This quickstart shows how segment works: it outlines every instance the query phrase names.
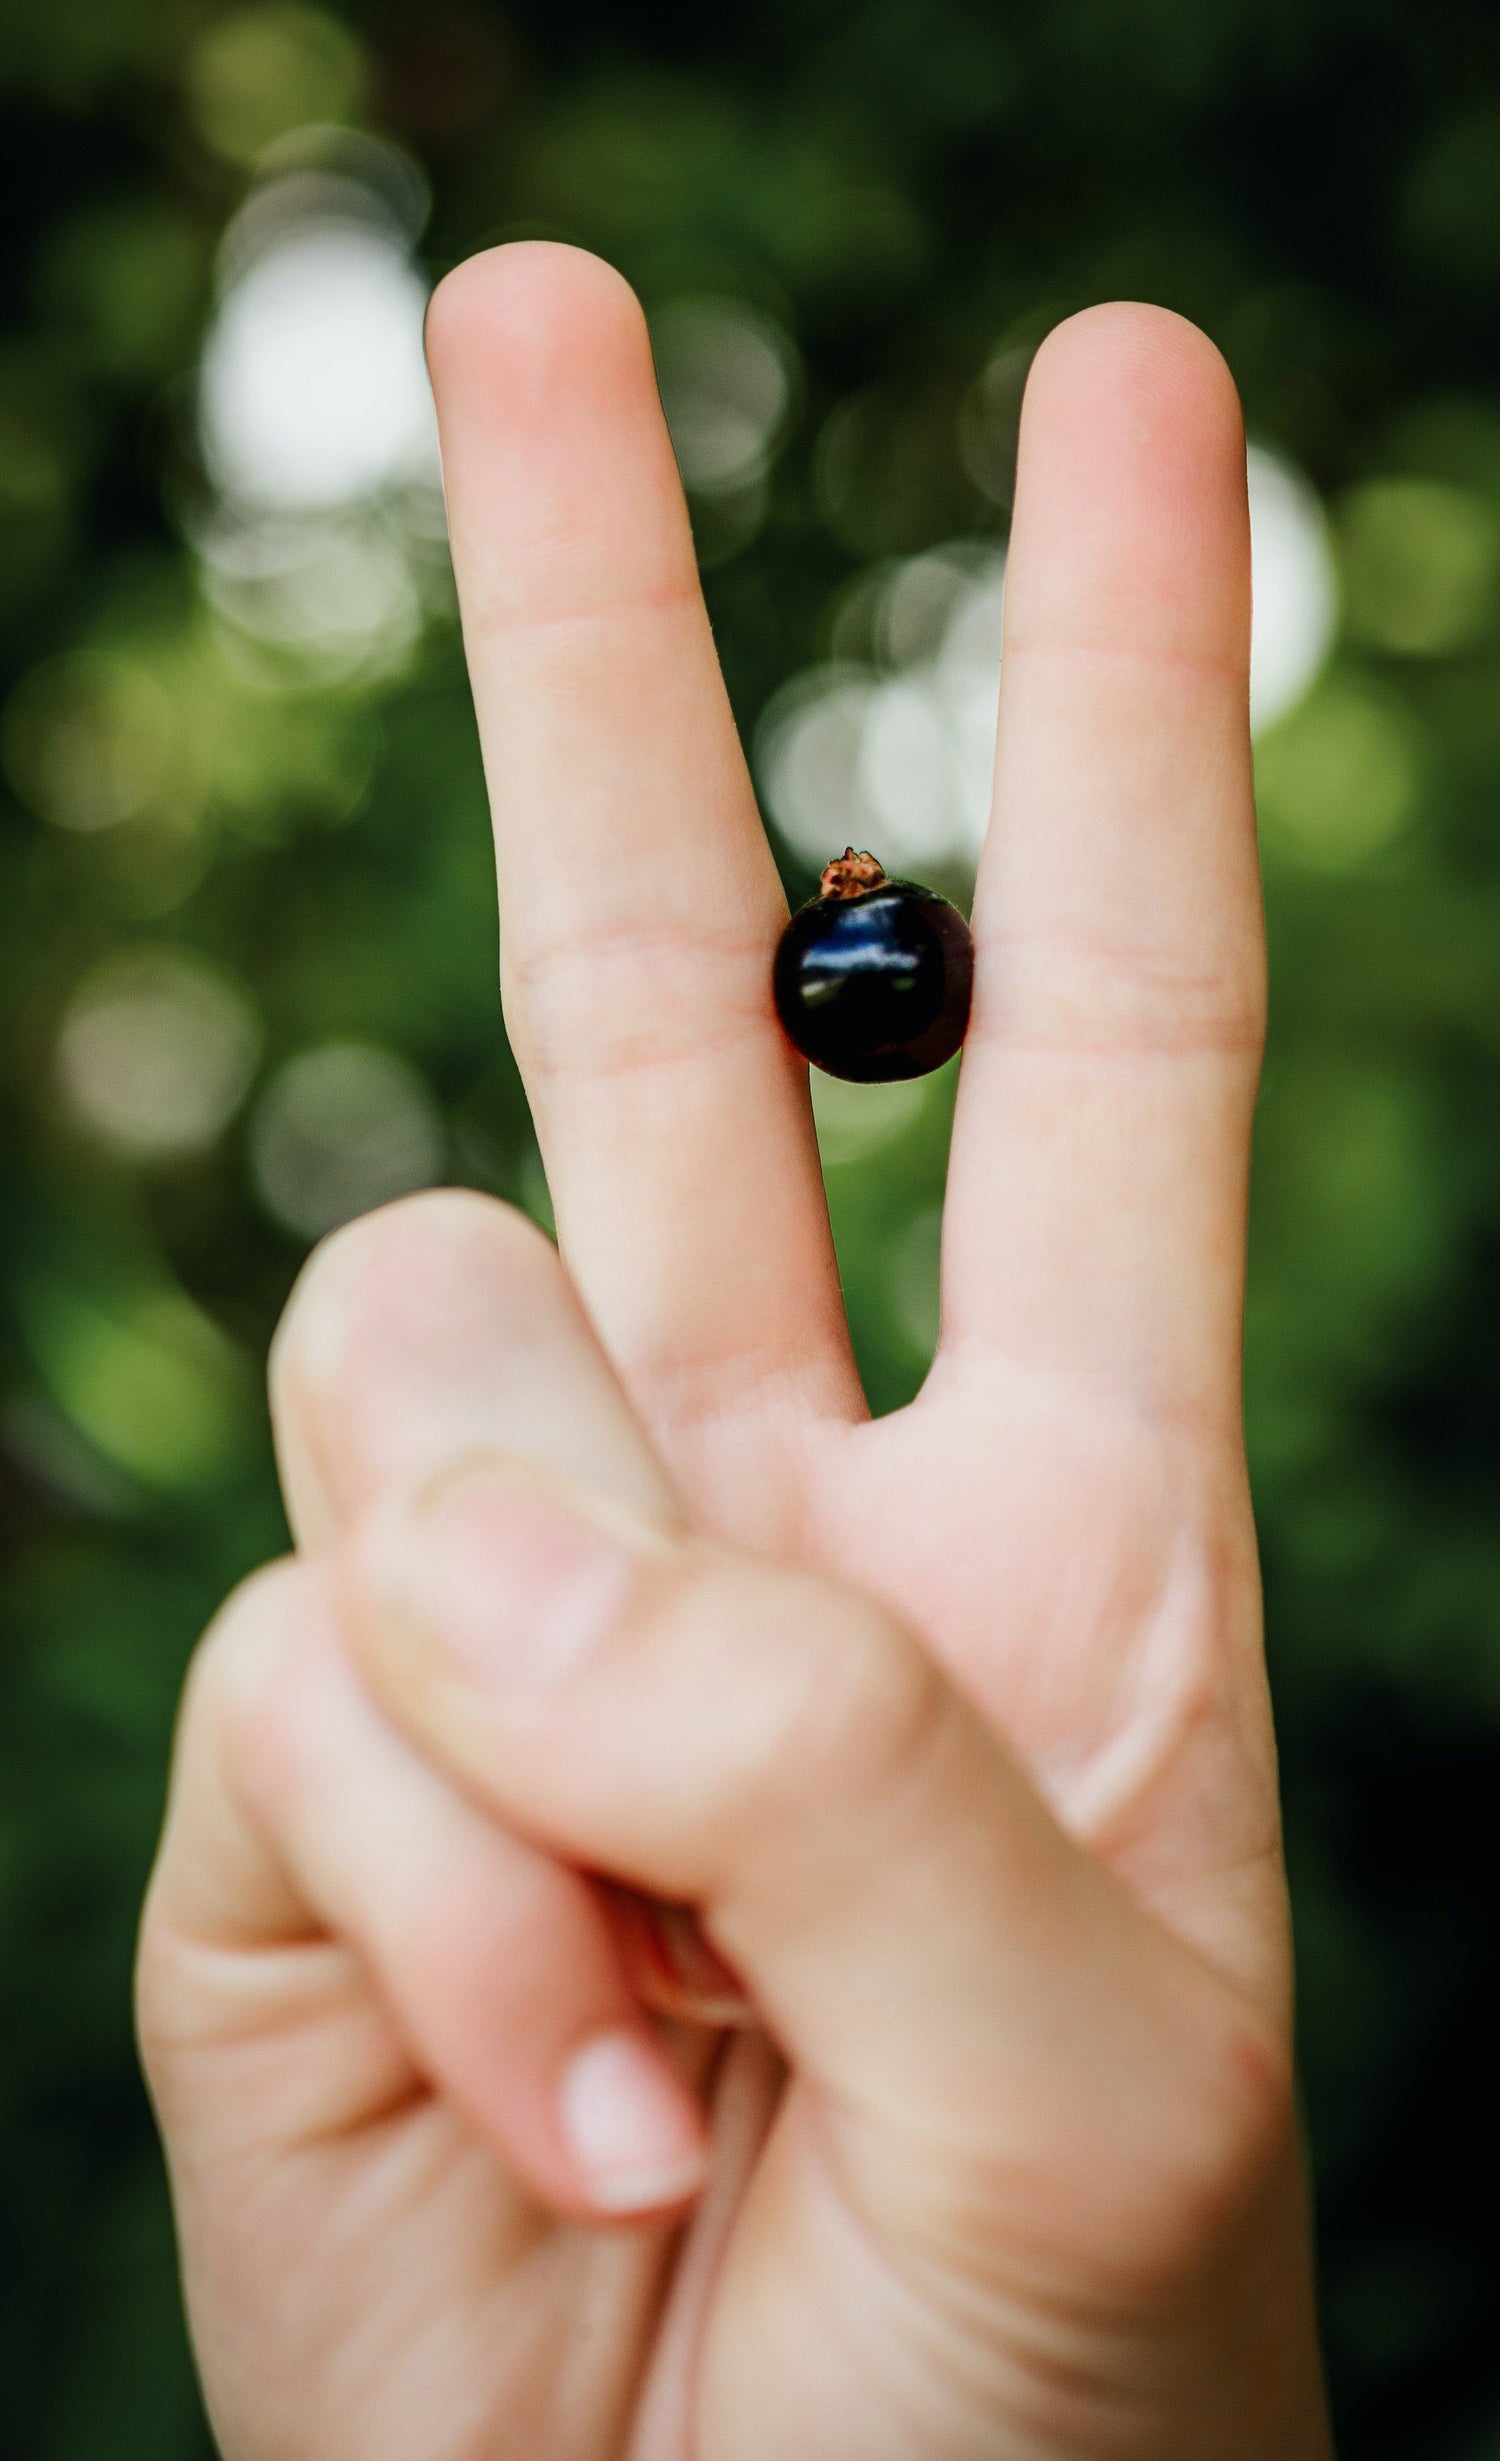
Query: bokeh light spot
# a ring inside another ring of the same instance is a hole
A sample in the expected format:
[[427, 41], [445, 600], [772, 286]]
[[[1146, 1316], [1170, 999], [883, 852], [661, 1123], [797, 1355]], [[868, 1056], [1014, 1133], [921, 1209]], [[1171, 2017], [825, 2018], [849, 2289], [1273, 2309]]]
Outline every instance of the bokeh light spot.
[[703, 298], [678, 300], [651, 317], [651, 338], [663, 406], [683, 481], [690, 493], [719, 494], [752, 485], [763, 476], [782, 433], [790, 407], [796, 364], [790, 337], [738, 301]]
[[66, 1010], [57, 1045], [58, 1081], [73, 1112], [98, 1138], [122, 1153], [147, 1160], [203, 1152], [221, 1134], [248, 1091], [260, 1050], [260, 1029], [246, 996], [221, 971], [187, 952], [165, 948], [127, 953], [107, 961], [83, 982]]
[[965, 397], [960, 413], [959, 444], [964, 470], [984, 495], [1008, 513], [1014, 496], [1022, 398], [1034, 351], [1017, 345], [997, 351]]
[[1307, 694], [1327, 659], [1337, 629], [1339, 613], [1338, 582], [1327, 519], [1319, 495], [1290, 464], [1259, 446], [1250, 446], [1247, 461], [1253, 578], [1250, 711], [1252, 731], [1257, 734], [1275, 724]]
[[80, 652], [47, 662], [25, 677], [7, 705], [0, 729], [0, 754], [9, 781], [30, 808], [59, 827], [82, 833], [113, 827], [152, 808], [172, 790], [178, 728], [170, 697], [144, 666], [106, 654]]
[[870, 645], [866, 660], [837, 660], [798, 676], [771, 702], [756, 739], [757, 766], [770, 815], [789, 844], [816, 868], [846, 843], [869, 844], [888, 868], [913, 865], [971, 871], [983, 841], [991, 801], [1005, 561], [996, 548], [964, 542], [880, 567], [872, 589], [860, 589], [856, 624]]
[[357, 114], [369, 85], [368, 69], [359, 41], [350, 29], [320, 9], [299, 5], [279, 5], [243, 10], [207, 27], [189, 52], [184, 70], [188, 113], [205, 144], [232, 162], [251, 165], [274, 140], [301, 124], [339, 121]]
[[220, 248], [221, 302], [204, 344], [199, 381], [199, 436], [215, 499], [187, 520], [225, 650], [261, 686], [377, 679], [403, 668], [431, 611], [452, 601], [435, 416], [422, 348], [428, 284], [411, 251], [429, 202], [421, 172], [399, 148], [355, 132], [310, 128], [274, 147]]
[[[374, 513], [353, 512], [318, 518], [250, 517], [228, 505], [196, 532], [206, 600], [239, 638], [289, 658], [291, 677], [326, 682], [373, 679], [400, 669], [421, 632], [423, 596], [407, 543], [395, 525]], [[236, 661], [261, 680], [275, 680], [275, 670], [265, 659], [240, 657]]]
[[1476, 491], [1432, 478], [1385, 478], [1354, 489], [1340, 507], [1338, 530], [1345, 599], [1351, 633], [1372, 647], [1399, 656], [1442, 656], [1473, 646], [1492, 628], [1496, 611], [1496, 586], [1500, 571], [1500, 514]]
[[22, 1298], [23, 1321], [46, 1382], [70, 1420], [112, 1465], [151, 1486], [190, 1491], [212, 1483], [235, 1465], [246, 1443], [254, 1385], [242, 1357], [224, 1334], [182, 1291], [166, 1286], [121, 1292], [108, 1298], [58, 1282], [46, 1284]]
[[447, 1142], [441, 1115], [423, 1078], [408, 1061], [386, 1048], [340, 1041], [306, 1051], [285, 1064], [261, 1097], [251, 1123], [250, 1158], [257, 1191], [267, 1208], [287, 1229], [312, 1240], [378, 1205], [434, 1183], [443, 1168]]
[[1399, 703], [1350, 678], [1331, 679], [1257, 747], [1256, 778], [1262, 837], [1269, 856], [1284, 855], [1303, 867], [1333, 873], [1353, 871], [1398, 841], [1415, 819], [1421, 803], [1422, 780], [1419, 750], [1411, 717]]
[[401, 479], [430, 477], [436, 468], [436, 424], [421, 346], [427, 286], [394, 237], [354, 222], [319, 224], [289, 232], [248, 267], [226, 296], [206, 344], [201, 379], [200, 412], [205, 458], [224, 492], [281, 512], [323, 510], [348, 504]]

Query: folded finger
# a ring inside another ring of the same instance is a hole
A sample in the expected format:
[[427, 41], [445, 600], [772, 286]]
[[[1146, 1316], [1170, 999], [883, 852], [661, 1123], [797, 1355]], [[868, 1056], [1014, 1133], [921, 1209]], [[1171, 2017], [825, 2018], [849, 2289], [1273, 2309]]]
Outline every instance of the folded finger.
[[594, 1500], [480, 1459], [365, 1523], [341, 1573], [349, 1643], [389, 1711], [439, 1763], [525, 1833], [658, 1892], [701, 1905], [710, 1935], [746, 1976], [793, 2065], [833, 2095], [874, 2163], [900, 2145], [946, 2143], [966, 2163], [1025, 2161], [1061, 2129], [1085, 2164], [1138, 2122], [1141, 2095], [1169, 2089], [1179, 2050], [1187, 2067], [1239, 2002], [1069, 1843], [1003, 1750], [943, 1684], [915, 1643], [869, 1602], [756, 1560], [665, 1537]]
[[290, 1963], [339, 1947], [365, 1969], [404, 2055], [393, 2062], [376, 2041], [334, 2063], [339, 2092], [324, 2109], [308, 2099], [315, 2061], [286, 2062], [288, 2123], [302, 2142], [378, 2122], [422, 2090], [442, 2096], [549, 2207], [591, 2216], [639, 2214], [680, 2204], [697, 2192], [705, 2167], [702, 2115], [632, 2003], [594, 1896], [577, 1875], [488, 1819], [381, 1715], [340, 1647], [325, 1574], [308, 1566], [279, 1566], [238, 1594], [206, 1644], [189, 1698], [174, 1796], [148, 1915], [142, 1961], [142, 2032], [158, 2093], [170, 2103], [180, 2074], [207, 2045], [224, 2054], [239, 2026], [253, 2033], [300, 2005]]
[[272, 1348], [272, 1407], [287, 1506], [299, 1544], [323, 1545], [385, 1485], [414, 1477], [475, 1445], [496, 1444], [595, 1485], [646, 1514], [670, 1520], [676, 1507], [551, 1242], [516, 1210], [466, 1190], [423, 1193], [364, 1217], [322, 1243], [299, 1279]]
[[[438, 1190], [362, 1218], [319, 1248], [298, 1282], [274, 1346], [271, 1381], [273, 1416], [288, 1512], [302, 1547], [326, 1548], [372, 1498], [488, 1445], [592, 1485], [661, 1526], [673, 1526], [678, 1509], [551, 1242], [515, 1210], [468, 1192]], [[744, 2021], [744, 1996], [685, 1915], [615, 1890], [605, 1901], [618, 1955], [645, 2005], [702, 2024]]]

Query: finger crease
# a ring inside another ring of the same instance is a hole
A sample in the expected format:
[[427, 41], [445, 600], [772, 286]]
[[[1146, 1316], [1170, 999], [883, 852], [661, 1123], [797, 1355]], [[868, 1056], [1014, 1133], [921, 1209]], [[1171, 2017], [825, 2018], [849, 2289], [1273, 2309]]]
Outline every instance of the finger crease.
[[1029, 636], [1024, 632], [1006, 632], [1003, 660], [1012, 664], [1017, 656], [1120, 665], [1194, 677], [1218, 678], [1233, 685], [1239, 693], [1245, 691], [1246, 663], [1242, 656], [1215, 657], [1199, 651], [1153, 646], [1119, 640], [1101, 640], [1058, 633], [1039, 632]]
[[490, 639], [606, 628], [655, 614], [668, 615], [697, 610], [702, 601], [696, 574], [691, 580], [654, 590], [628, 593], [618, 598], [575, 607], [542, 608], [511, 605], [497, 598], [469, 598], [466, 603], [465, 628], [468, 634]]

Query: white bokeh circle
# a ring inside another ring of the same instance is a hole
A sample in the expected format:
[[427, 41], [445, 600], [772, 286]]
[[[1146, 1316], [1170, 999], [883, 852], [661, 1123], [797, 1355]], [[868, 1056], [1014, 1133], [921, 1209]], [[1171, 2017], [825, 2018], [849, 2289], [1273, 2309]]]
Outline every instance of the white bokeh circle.
[[228, 289], [206, 340], [200, 379], [200, 424], [206, 464], [221, 492], [243, 502], [285, 513], [325, 511], [361, 500], [398, 481], [433, 481], [437, 467], [436, 424], [421, 342], [428, 286], [396, 235], [352, 219], [288, 229], [251, 262]]

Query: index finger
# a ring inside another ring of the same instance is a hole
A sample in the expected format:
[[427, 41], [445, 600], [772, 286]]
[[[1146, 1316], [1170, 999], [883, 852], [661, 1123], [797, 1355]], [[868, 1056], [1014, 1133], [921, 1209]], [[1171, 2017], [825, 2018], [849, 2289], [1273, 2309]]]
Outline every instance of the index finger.
[[438, 290], [427, 324], [464, 630], [492, 801], [499, 873], [505, 1010], [538, 1128], [564, 1254], [605, 1345], [643, 1416], [669, 1447], [678, 1422], [728, 1415], [771, 1390], [811, 1409], [858, 1410], [806, 1085], [773, 1015], [770, 963], [786, 909], [733, 724], [696, 573], [691, 537], [639, 306], [623, 281], [600, 262], [567, 248], [516, 244], [470, 260]]

